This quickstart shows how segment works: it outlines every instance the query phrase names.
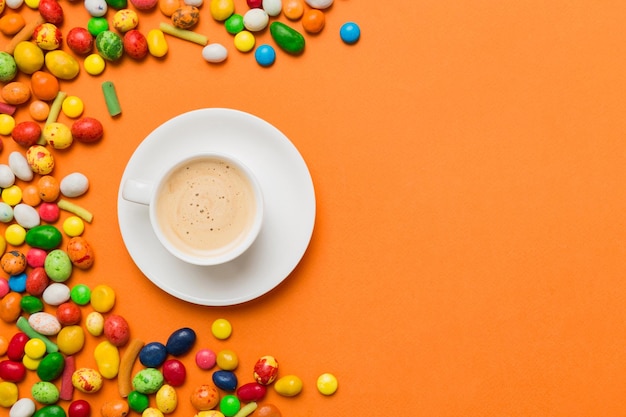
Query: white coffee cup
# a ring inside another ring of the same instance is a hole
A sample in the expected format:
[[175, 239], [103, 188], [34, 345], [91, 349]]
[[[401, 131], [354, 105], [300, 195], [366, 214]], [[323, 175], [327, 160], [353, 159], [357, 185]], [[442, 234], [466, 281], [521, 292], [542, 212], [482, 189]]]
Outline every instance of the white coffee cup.
[[216, 265], [228, 262], [243, 254], [254, 242], [262, 226], [264, 206], [261, 188], [256, 178], [247, 166], [231, 156], [213, 152], [207, 152], [189, 156], [174, 162], [152, 182], [129, 178], [123, 183], [122, 197], [128, 201], [149, 206], [150, 223], [159, 241], [171, 254], [188, 263], [198, 265]]

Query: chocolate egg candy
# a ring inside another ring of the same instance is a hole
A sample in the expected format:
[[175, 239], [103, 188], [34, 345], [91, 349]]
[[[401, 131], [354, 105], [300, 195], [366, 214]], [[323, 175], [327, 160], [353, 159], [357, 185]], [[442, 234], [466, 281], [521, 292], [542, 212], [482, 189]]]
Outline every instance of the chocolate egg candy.
[[258, 360], [254, 366], [254, 370], [253, 375], [256, 381], [260, 384], [264, 385], [268, 385], [272, 383], [276, 378], [278, 374], [278, 362], [273, 356], [267, 355], [262, 357]]
[[99, 372], [94, 369], [90, 368], [78, 368], [72, 375], [72, 384], [75, 388], [81, 392], [86, 393], [94, 393], [99, 391], [102, 387], [103, 383], [103, 379]]
[[95, 45], [99, 55], [101, 55], [105, 60], [112, 61], [116, 61], [122, 57], [123, 51], [123, 40], [121, 36], [114, 32], [109, 30], [106, 30], [99, 33], [96, 37]]

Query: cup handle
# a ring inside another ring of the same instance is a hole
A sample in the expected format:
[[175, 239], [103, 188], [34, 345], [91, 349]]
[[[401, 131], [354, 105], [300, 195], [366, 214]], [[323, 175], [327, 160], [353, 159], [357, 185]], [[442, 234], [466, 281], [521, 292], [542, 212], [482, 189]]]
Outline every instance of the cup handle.
[[122, 196], [125, 200], [136, 203], [145, 205], [149, 205], [151, 199], [153, 187], [153, 183], [150, 182], [132, 179], [127, 179], [124, 184], [122, 192]]

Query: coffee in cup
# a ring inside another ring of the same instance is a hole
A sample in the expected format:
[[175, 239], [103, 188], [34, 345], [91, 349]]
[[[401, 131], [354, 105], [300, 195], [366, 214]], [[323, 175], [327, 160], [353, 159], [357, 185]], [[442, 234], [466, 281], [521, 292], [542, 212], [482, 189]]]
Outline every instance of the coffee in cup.
[[200, 265], [213, 265], [230, 261], [245, 251], [252, 243], [260, 230], [263, 211], [263, 203], [260, 186], [254, 176], [246, 166], [229, 156], [213, 153], [206, 153], [184, 158], [161, 175], [155, 184], [146, 183], [132, 179], [125, 182], [122, 195], [127, 200], [149, 205], [150, 218], [152, 226], [159, 240], [172, 254], [189, 263]]

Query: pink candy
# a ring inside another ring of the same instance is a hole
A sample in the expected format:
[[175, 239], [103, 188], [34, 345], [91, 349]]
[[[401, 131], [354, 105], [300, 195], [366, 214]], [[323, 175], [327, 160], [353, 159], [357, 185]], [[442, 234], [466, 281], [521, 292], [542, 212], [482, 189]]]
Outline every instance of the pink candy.
[[210, 369], [215, 366], [216, 362], [216, 354], [210, 349], [204, 348], [206, 349], [201, 349], [196, 353], [195, 360], [198, 367], [205, 370]]

